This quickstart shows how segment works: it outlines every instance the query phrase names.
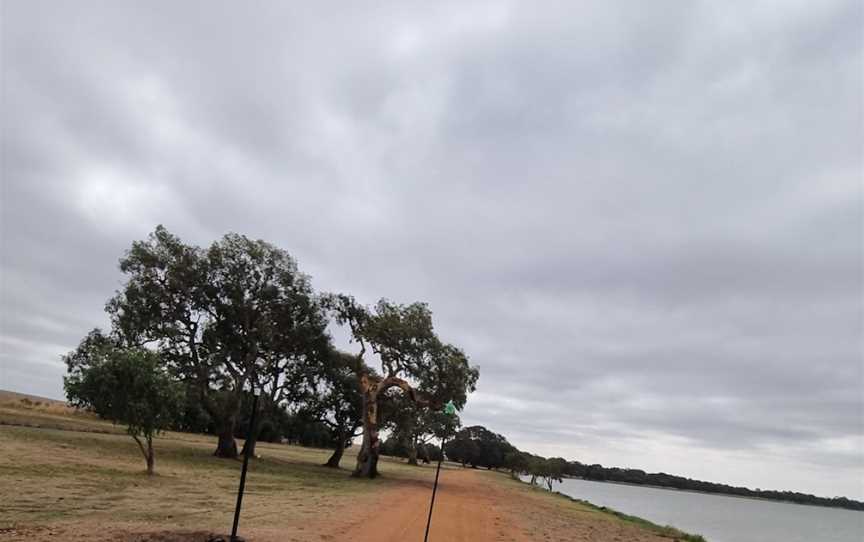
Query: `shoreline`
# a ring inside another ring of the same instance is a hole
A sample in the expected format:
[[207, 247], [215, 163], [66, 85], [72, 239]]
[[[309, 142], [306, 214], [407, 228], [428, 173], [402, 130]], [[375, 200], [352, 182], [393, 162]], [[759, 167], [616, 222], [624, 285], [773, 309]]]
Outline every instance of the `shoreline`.
[[672, 525], [661, 525], [645, 518], [625, 513], [613, 508], [596, 504], [588, 500], [577, 498], [555, 490], [550, 491], [520, 479], [514, 480], [526, 486], [531, 490], [540, 492], [547, 495], [564, 499], [572, 503], [614, 516], [619, 519], [637, 525], [642, 528], [650, 530], [663, 537], [669, 537], [686, 542], [710, 542], [703, 535], [684, 531]]
[[586, 482], [605, 484], [613, 484], [634, 487], [649, 488], [670, 491], [691, 493], [703, 495], [732, 498], [752, 500], [771, 503], [815, 507], [823, 509], [845, 510], [851, 512], [864, 512], [864, 510], [838, 506], [832, 506], [815, 503], [801, 503], [793, 501], [754, 496], [740, 495], [724, 493], [704, 491], [693, 489], [683, 489], [672, 487], [647, 484], [641, 484], [629, 482], [597, 480], [568, 476], [563, 479], [579, 480]]

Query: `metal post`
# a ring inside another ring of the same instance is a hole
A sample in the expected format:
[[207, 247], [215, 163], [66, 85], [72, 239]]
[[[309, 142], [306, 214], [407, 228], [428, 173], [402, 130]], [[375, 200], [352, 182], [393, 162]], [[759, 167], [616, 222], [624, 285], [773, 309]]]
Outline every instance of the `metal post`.
[[255, 433], [254, 435], [257, 409], [258, 403], [259, 391], [256, 389], [253, 393], [253, 404], [249, 430], [246, 441], [239, 488], [236, 504], [232, 530], [230, 542], [243, 542], [242, 538], [237, 536], [240, 512], [244, 490], [249, 458], [251, 454], [254, 443]]
[[424, 542], [428, 542], [428, 538], [435, 499], [441, 466], [444, 455], [444, 450], [445, 438], [442, 437], [441, 452], [437, 466], [436, 473], [430, 505], [425, 534], [424, 538]]

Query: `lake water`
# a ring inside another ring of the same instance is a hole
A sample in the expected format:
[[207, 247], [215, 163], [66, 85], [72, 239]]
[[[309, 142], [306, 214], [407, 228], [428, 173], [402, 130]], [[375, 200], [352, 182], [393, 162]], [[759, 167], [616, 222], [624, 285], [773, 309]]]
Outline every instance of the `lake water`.
[[565, 479], [563, 483], [555, 485], [554, 490], [570, 496], [646, 519], [660, 525], [670, 525], [683, 531], [704, 536], [710, 542], [864, 542], [864, 512], [698, 493], [574, 479]]

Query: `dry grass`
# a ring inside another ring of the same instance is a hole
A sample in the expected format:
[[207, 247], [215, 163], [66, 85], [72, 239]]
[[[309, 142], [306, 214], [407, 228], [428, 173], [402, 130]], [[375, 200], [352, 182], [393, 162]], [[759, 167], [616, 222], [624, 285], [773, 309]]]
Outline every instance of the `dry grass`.
[[[0, 399], [0, 488], [0, 536], [13, 530], [26, 533], [80, 525], [85, 529], [97, 524], [102, 531], [159, 528], [186, 530], [228, 530], [231, 524], [241, 462], [212, 457], [214, 437], [168, 432], [155, 441], [157, 475], [150, 477], [144, 471], [144, 462], [133, 440], [119, 427], [71, 409], [59, 402], [36, 402], [4, 392]], [[330, 451], [259, 442], [256, 451], [261, 457], [251, 464], [244, 501], [244, 521], [287, 531], [327, 520], [350, 503], [365, 501], [405, 479], [429, 478], [429, 469], [415, 469], [394, 461], [383, 461], [381, 467], [385, 479], [372, 482], [350, 478], [348, 471], [322, 467]], [[344, 467], [354, 464], [350, 449], [343, 460]]]
[[[212, 533], [230, 531], [241, 462], [212, 457], [215, 437], [182, 433], [166, 433], [155, 441], [157, 476], [147, 476], [140, 452], [123, 428], [68, 407], [64, 403], [0, 391], [0, 539], [6, 541], [79, 539], [94, 540], [203, 541]], [[241, 525], [242, 531], [250, 540], [295, 542], [356, 540], [359, 532], [376, 533], [363, 519], [380, 513], [399, 514], [407, 530], [418, 528], [417, 522], [425, 521], [425, 508], [435, 468], [410, 467], [399, 461], [383, 457], [379, 466], [384, 478], [373, 481], [350, 478], [349, 471], [322, 467], [330, 451], [259, 442], [256, 452], [261, 455], [250, 467]], [[501, 516], [511, 518], [519, 540], [641, 540], [685, 539], [680, 532], [665, 532], [635, 518], [622, 517], [511, 481], [504, 473], [465, 471], [455, 466], [448, 483], [458, 491], [441, 503], [455, 510], [440, 528], [450, 528], [458, 540], [466, 528], [482, 524], [491, 529], [503, 529]], [[375, 525], [384, 529], [375, 541], [403, 541], [400, 534], [389, 533], [391, 521]], [[347, 450], [343, 466], [353, 466], [355, 449]], [[516, 539], [500, 533], [483, 536], [483, 540]]]
[[124, 433], [123, 428], [119, 428], [104, 420], [101, 420], [93, 414], [72, 407], [61, 401], [0, 390], [0, 421], [6, 425], [18, 425], [30, 427], [63, 429], [77, 431], [85, 431], [109, 433]]

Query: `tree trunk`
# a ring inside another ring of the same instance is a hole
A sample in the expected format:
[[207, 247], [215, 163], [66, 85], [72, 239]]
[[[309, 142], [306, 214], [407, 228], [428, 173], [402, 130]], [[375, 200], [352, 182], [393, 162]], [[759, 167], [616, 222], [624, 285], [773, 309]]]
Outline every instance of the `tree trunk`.
[[209, 395], [202, 392], [201, 397], [202, 404], [214, 423], [218, 441], [214, 456], [226, 458], [237, 459], [238, 455], [237, 447], [234, 435], [236, 420], [240, 407], [240, 398], [234, 390], [222, 390]]
[[410, 439], [408, 446], [408, 465], [418, 466], [418, 453], [416, 440]]
[[254, 458], [258, 438], [257, 438], [261, 423], [261, 420], [256, 420], [255, 427], [250, 427], [250, 433], [244, 441], [243, 447], [240, 455], [245, 455], [247, 452], [247, 447], [251, 447], [251, 451], [249, 449], [250, 457]]
[[379, 428], [377, 418], [377, 402], [378, 394], [392, 387], [400, 387], [415, 403], [427, 404], [425, 400], [421, 401], [417, 396], [415, 390], [404, 380], [391, 375], [383, 380], [370, 379], [369, 374], [360, 374], [360, 388], [363, 395], [363, 442], [357, 457], [357, 463], [352, 476], [356, 477], [375, 478], [378, 474], [377, 467], [380, 451]]
[[374, 393], [370, 393], [368, 390], [364, 392], [363, 399], [364, 422], [363, 427], [363, 438], [361, 448], [358, 454], [356, 466], [352, 476], [357, 477], [370, 478], [374, 478], [378, 475], [377, 466], [380, 448], [379, 433], [377, 421], [377, 398]]
[[155, 471], [154, 466], [155, 460], [153, 447], [152, 442], [152, 437], [147, 437], [147, 452], [146, 456], [147, 474], [150, 475], [154, 475]]
[[346, 446], [346, 437], [344, 431], [340, 430], [337, 436], [337, 443], [334, 451], [324, 466], [338, 469]]
[[238, 451], [236, 442], [234, 436], [235, 418], [232, 414], [220, 424], [218, 436], [218, 442], [216, 450], [213, 454], [217, 457], [236, 459], [238, 458]]

